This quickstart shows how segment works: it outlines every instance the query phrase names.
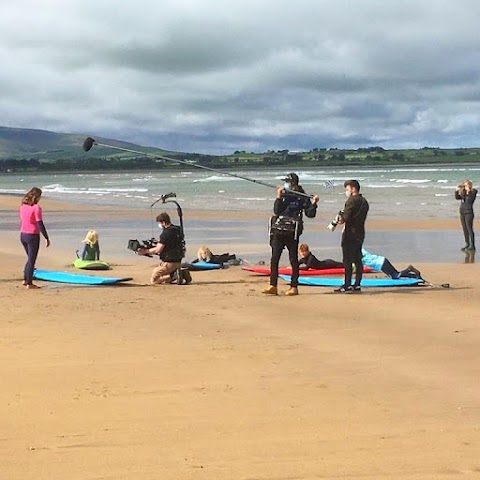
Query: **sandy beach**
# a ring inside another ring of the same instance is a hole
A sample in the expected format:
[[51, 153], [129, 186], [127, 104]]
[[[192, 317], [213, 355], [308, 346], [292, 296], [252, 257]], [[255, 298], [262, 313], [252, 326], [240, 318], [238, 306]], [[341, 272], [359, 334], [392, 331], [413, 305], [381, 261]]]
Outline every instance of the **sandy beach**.
[[[335, 296], [328, 288], [301, 287], [299, 297], [268, 297], [259, 293], [269, 278], [249, 274], [238, 267], [209, 272], [194, 272], [192, 285], [147, 286], [154, 260], [134, 256], [114, 258], [108, 276], [133, 277], [131, 282], [111, 287], [82, 287], [40, 282], [41, 290], [28, 291], [20, 284], [25, 259], [15, 231], [1, 232], [0, 296], [3, 310], [0, 323], [0, 419], [1, 479], [125, 480], [234, 479], [252, 480], [329, 479], [440, 480], [454, 478], [480, 478], [480, 365], [477, 358], [480, 347], [478, 264], [453, 263], [415, 264], [433, 285], [449, 283], [451, 288], [431, 287], [364, 289], [362, 295]], [[371, 219], [369, 229], [458, 230], [458, 222], [448, 219], [378, 223]], [[37, 264], [44, 268], [70, 270], [72, 246], [56, 246], [52, 229], [52, 248], [41, 248]], [[94, 212], [101, 222], [113, 217], [134, 218], [136, 212], [96, 208]], [[82, 209], [44, 200], [43, 209], [82, 216]], [[243, 253], [256, 249], [256, 245], [223, 244], [218, 248]], [[0, 210], [17, 209], [18, 198], [1, 196]], [[219, 212], [206, 212], [205, 219], [219, 219]]]

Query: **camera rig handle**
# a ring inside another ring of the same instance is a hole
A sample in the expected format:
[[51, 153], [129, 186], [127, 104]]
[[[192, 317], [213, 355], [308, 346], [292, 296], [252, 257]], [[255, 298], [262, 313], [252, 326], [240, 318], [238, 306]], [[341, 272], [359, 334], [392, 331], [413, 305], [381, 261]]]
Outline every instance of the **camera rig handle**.
[[159, 202], [165, 203], [166, 200], [170, 198], [176, 197], [176, 193], [172, 192], [162, 195], [155, 201], [151, 204], [151, 208]]

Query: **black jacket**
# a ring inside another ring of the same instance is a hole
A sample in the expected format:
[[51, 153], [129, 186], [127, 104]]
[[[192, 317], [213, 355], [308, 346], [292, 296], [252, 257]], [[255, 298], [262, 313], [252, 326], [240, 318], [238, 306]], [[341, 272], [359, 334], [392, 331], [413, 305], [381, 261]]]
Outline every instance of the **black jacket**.
[[[308, 218], [315, 218], [317, 210], [317, 203], [312, 203], [310, 198], [298, 195], [296, 195], [294, 190], [288, 190], [281, 197], [276, 199], [274, 205], [274, 214], [278, 216], [292, 217], [299, 221], [299, 227], [298, 236], [303, 232], [303, 211]], [[298, 185], [298, 192], [305, 193], [302, 187]]]
[[473, 204], [475, 201], [477, 193], [477, 189], [473, 189], [468, 193], [464, 190], [460, 191], [462, 192], [455, 191], [455, 198], [461, 201], [460, 208], [460, 214], [473, 214]]
[[369, 209], [369, 205], [366, 199], [360, 194], [347, 198], [343, 212], [341, 215], [345, 223], [345, 226], [342, 239], [345, 241], [363, 241], [365, 237], [365, 223]]

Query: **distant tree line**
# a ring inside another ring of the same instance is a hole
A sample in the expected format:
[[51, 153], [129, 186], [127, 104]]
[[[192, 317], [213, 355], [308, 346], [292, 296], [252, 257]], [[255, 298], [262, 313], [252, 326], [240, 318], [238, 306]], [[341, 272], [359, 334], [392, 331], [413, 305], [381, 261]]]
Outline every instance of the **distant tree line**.
[[304, 152], [294, 152], [286, 149], [275, 151], [270, 150], [265, 153], [254, 153], [237, 150], [233, 155], [219, 156], [192, 153], [184, 154], [170, 153], [166, 155], [173, 160], [177, 159], [184, 163], [178, 163], [149, 156], [135, 156], [130, 153], [117, 154], [106, 156], [88, 156], [84, 155], [70, 158], [29, 158], [23, 159], [9, 158], [0, 160], [0, 172], [19, 172], [88, 171], [127, 170], [152, 170], [166, 168], [185, 168], [184, 162], [224, 169], [246, 166], [250, 168], [259, 167], [292, 166], [296, 165], [301, 166], [381, 165], [396, 164], [415, 164], [480, 162], [480, 149], [442, 149], [434, 147], [425, 147], [414, 150], [386, 150], [378, 146], [364, 148], [359, 148], [355, 150], [332, 148], [317, 148]]

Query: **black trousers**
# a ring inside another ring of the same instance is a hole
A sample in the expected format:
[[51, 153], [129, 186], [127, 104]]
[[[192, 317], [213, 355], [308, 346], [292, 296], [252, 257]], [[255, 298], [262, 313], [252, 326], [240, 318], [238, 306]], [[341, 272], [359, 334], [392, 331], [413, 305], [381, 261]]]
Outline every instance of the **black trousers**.
[[24, 281], [26, 285], [31, 285], [33, 281], [33, 275], [36, 261], [39, 250], [40, 242], [40, 235], [38, 234], [21, 233], [20, 238], [22, 244], [24, 248], [27, 255], [27, 261], [24, 268]]
[[473, 213], [462, 214], [461, 212], [460, 217], [461, 223], [464, 235], [465, 241], [466, 246], [475, 247], [475, 237], [473, 229], [474, 217]]
[[297, 287], [298, 285], [299, 272], [298, 253], [298, 248], [299, 240], [287, 235], [280, 235], [274, 234], [270, 240], [271, 250], [272, 248], [271, 264], [270, 285], [277, 286], [278, 280], [278, 272], [280, 257], [285, 247], [287, 248], [289, 255], [289, 259], [292, 271], [290, 287]]
[[344, 286], [351, 286], [353, 271], [353, 265], [355, 265], [356, 277], [354, 286], [360, 286], [363, 275], [362, 248], [363, 244], [363, 240], [349, 238], [342, 240], [342, 244], [343, 262], [345, 270]]

